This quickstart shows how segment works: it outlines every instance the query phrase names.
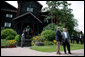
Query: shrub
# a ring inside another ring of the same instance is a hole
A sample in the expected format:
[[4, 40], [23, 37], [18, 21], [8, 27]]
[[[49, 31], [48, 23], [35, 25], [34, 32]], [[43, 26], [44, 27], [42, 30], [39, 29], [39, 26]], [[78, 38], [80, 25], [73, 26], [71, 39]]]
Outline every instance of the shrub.
[[31, 44], [34, 45], [39, 46], [44, 45], [43, 41], [45, 40], [39, 36], [34, 36], [32, 39], [32, 40]]
[[39, 36], [35, 36], [32, 38], [34, 42], [36, 41], [40, 41], [40, 40]]
[[53, 45], [55, 44], [51, 41], [44, 41], [44, 45], [47, 45], [45, 46], [49, 45]]
[[6, 40], [12, 40], [16, 37], [14, 35], [10, 35], [6, 37]]
[[33, 46], [36, 44], [32, 41], [31, 44]]
[[41, 36], [41, 37], [45, 39], [45, 40], [52, 41], [55, 39], [55, 32], [51, 30], [44, 30], [46, 31], [42, 31]]
[[16, 35], [15, 38], [15, 39], [18, 43], [20, 39], [20, 35]]
[[64, 25], [60, 23], [57, 25], [55, 23], [52, 23], [48, 24], [46, 27], [45, 26], [43, 30], [51, 30], [56, 31], [58, 26], [62, 27], [61, 28], [61, 32], [62, 30], [64, 26]]
[[7, 40], [7, 46], [16, 46], [16, 41], [14, 40]]
[[35, 42], [38, 41], [43, 42], [45, 40], [40, 36], [35, 36], [31, 39]]
[[51, 30], [55, 31], [56, 30], [55, 27], [56, 26], [55, 23], [51, 23], [49, 24], [45, 27], [44, 28], [43, 30]]
[[15, 46], [16, 45], [16, 41], [15, 40], [11, 40], [1, 39], [1, 46]]
[[53, 43], [56, 44], [56, 40], [53, 40]]
[[[6, 39], [6, 38], [10, 40], [14, 39], [17, 33], [15, 33], [17, 32], [12, 29], [5, 29], [1, 31], [1, 39]], [[12, 37], [12, 38], [11, 39], [11, 37]]]
[[6, 28], [2, 27], [1, 26], [1, 30], [4, 30]]
[[1, 39], [1, 46], [7, 46], [7, 42], [6, 39]]

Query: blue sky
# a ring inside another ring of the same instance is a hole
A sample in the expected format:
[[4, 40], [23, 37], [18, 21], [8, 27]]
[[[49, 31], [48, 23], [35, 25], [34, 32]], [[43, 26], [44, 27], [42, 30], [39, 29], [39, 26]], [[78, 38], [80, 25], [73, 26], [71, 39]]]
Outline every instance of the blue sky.
[[[83, 31], [84, 33], [84, 1], [68, 1], [68, 3], [71, 3], [71, 6], [68, 6], [72, 9], [73, 9], [72, 13], [74, 14], [74, 18], [78, 20], [78, 26], [74, 28], [79, 31]], [[18, 7], [17, 2], [18, 1], [5, 1], [17, 8]], [[44, 5], [43, 6], [43, 8], [47, 7], [46, 2], [47, 1], [37, 1], [41, 3], [40, 4]]]

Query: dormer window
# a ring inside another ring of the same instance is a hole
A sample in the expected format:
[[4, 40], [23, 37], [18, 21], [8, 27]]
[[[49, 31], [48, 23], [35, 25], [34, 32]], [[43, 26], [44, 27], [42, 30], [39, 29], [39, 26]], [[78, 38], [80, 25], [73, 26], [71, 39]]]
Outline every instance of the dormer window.
[[14, 16], [11, 14], [6, 14], [6, 17], [12, 18]]
[[31, 8], [27, 7], [27, 11], [32, 12], [33, 12], [33, 8]]

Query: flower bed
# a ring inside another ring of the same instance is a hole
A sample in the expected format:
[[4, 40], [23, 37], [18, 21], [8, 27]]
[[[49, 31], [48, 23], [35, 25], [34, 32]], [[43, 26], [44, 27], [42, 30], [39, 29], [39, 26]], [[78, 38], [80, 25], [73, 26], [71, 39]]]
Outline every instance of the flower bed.
[[1, 48], [13, 48], [17, 46], [15, 46], [1, 46]]
[[16, 47], [16, 41], [14, 40], [9, 40], [1, 39], [1, 48], [9, 48]]
[[34, 45], [37, 46], [43, 46], [44, 44], [44, 39], [39, 36], [34, 36], [32, 39], [32, 43], [31, 43], [34, 47]]

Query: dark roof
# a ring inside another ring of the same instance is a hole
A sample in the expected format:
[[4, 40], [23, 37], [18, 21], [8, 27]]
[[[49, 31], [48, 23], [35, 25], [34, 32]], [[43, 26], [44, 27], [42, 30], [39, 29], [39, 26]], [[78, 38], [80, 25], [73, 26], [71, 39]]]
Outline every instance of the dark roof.
[[1, 3], [1, 8], [3, 9], [7, 8], [5, 9], [17, 10], [17, 8], [16, 8], [10, 4], [4, 1]]
[[[34, 1], [36, 2], [40, 5], [41, 5], [42, 8], [44, 6], [42, 5], [38, 2], [38, 1]], [[16, 1], [19, 2], [23, 2], [21, 1]]]
[[40, 20], [34, 15], [30, 12], [27, 12], [14, 18], [12, 21], [24, 16], [28, 14], [30, 14], [41, 23], [43, 22]]
[[14, 12], [15, 12], [16, 14], [17, 10], [13, 10], [9, 9], [11, 10], [7, 9], [0, 9], [3, 11]]
[[42, 6], [37, 0], [37, 3], [41, 5], [43, 8], [43, 4]]

